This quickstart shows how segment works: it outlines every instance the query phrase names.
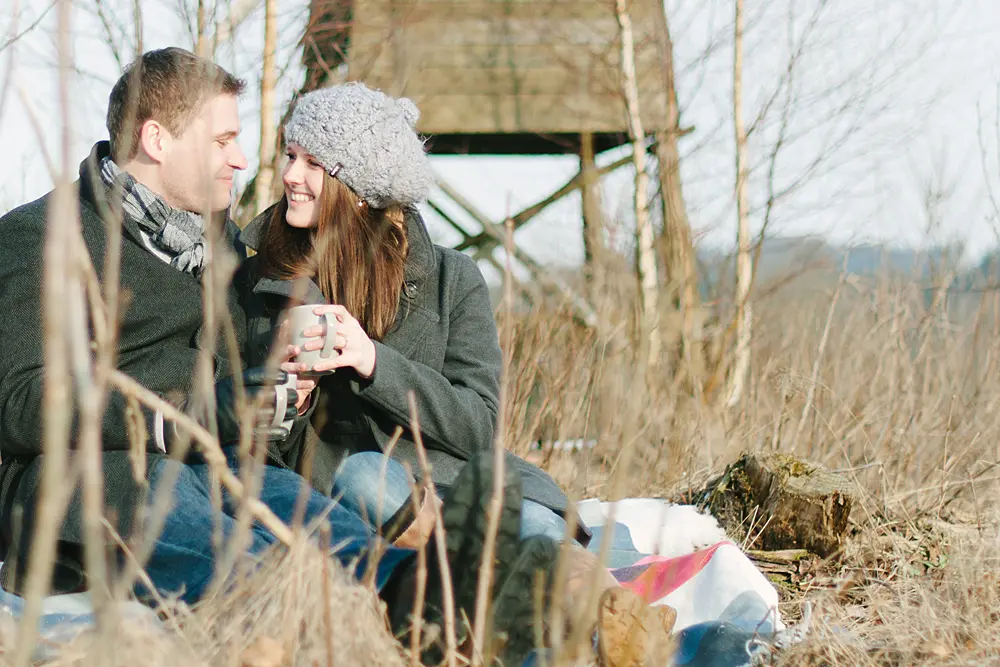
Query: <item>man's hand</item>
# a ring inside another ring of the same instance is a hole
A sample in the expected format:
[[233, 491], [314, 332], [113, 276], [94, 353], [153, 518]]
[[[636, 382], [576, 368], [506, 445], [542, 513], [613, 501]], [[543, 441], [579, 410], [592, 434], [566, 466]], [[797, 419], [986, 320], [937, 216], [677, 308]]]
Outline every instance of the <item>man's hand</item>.
[[[281, 369], [269, 373], [263, 366], [245, 370], [242, 375], [247, 409], [255, 407], [258, 403], [260, 395], [264, 397], [252, 421], [254, 432], [254, 439], [262, 438], [268, 442], [281, 441], [288, 437], [288, 430], [281, 423], [295, 418], [297, 411], [298, 394], [294, 387], [282, 387], [288, 380], [288, 374]], [[235, 443], [240, 439], [240, 419], [237, 410], [235, 380], [231, 377], [216, 383], [215, 389], [217, 412], [217, 421], [220, 441], [223, 445]], [[276, 413], [280, 408], [280, 419], [275, 419]]]
[[[296, 408], [299, 415], [303, 414], [309, 407], [309, 396], [316, 387], [316, 383], [315, 379], [307, 377], [297, 374], [295, 388], [297, 393]], [[289, 344], [285, 348], [285, 352], [283, 356], [280, 360], [280, 368], [290, 373], [300, 373], [307, 369], [306, 365], [294, 362], [293, 360], [301, 351], [301, 347]], [[286, 322], [282, 326], [284, 331]]]

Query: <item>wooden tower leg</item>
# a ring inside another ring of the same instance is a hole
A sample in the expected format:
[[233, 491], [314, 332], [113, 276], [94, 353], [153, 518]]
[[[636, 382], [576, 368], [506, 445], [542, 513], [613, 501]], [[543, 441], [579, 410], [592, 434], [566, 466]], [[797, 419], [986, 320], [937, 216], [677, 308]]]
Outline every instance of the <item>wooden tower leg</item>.
[[[441, 208], [431, 203], [432, 208], [466, 238], [454, 248], [461, 251], [473, 248], [482, 253], [487, 253], [491, 256], [496, 249], [504, 246], [506, 239], [506, 230], [504, 226], [493, 221], [445, 180], [438, 176], [437, 183], [439, 190], [460, 207], [482, 227], [484, 231], [472, 238], [461, 226], [456, 224]], [[579, 321], [586, 326], [592, 328], [597, 326], [597, 315], [589, 301], [556, 274], [551, 272], [514, 244], [511, 249], [514, 258], [531, 276], [534, 281], [558, 292], [571, 304]], [[524, 215], [522, 224], [534, 215]], [[515, 215], [515, 228], [518, 226]]]
[[582, 133], [580, 137], [580, 172], [582, 200], [584, 256], [584, 277], [587, 283], [587, 291], [592, 303], [596, 303], [596, 297], [603, 287], [603, 220], [600, 181], [595, 162], [594, 138], [592, 133]]

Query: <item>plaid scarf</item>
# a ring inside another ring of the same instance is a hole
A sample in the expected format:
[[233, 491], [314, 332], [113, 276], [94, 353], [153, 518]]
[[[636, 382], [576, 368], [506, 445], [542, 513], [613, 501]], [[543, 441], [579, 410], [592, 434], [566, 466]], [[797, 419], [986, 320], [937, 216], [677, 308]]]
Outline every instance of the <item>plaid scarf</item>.
[[140, 227], [144, 237], [154, 253], [166, 257], [166, 261], [175, 268], [199, 278], [205, 262], [204, 220], [200, 215], [170, 207], [162, 198], [134, 179], [131, 175], [124, 171], [108, 156], [101, 161], [101, 178], [105, 185], [110, 188], [120, 185], [122, 189], [122, 209], [125, 216]]

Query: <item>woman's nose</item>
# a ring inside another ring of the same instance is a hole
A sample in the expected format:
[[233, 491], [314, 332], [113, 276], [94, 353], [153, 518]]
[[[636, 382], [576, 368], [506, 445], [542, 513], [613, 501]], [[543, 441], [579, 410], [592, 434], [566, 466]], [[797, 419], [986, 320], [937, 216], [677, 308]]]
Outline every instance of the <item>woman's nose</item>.
[[282, 177], [284, 182], [289, 185], [302, 183], [302, 176], [301, 169], [296, 168], [297, 161], [288, 163], [283, 171]]

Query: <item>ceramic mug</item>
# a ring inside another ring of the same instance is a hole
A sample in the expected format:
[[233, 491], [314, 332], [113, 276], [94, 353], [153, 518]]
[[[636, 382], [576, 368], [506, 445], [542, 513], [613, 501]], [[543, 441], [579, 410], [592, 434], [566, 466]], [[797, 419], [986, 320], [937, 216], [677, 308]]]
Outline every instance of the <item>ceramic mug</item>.
[[330, 360], [339, 354], [334, 345], [339, 324], [334, 313], [325, 313], [318, 316], [314, 311], [319, 304], [293, 307], [285, 312], [288, 324], [290, 343], [300, 348], [304, 348], [305, 343], [315, 338], [303, 336], [305, 329], [321, 325], [325, 339], [324, 345], [321, 349], [311, 350], [301, 349], [300, 353], [292, 360], [296, 363], [303, 363], [307, 365], [308, 369], [299, 373], [303, 375], [322, 375], [334, 373], [332, 369], [327, 371], [315, 372], [311, 370], [318, 362]]

